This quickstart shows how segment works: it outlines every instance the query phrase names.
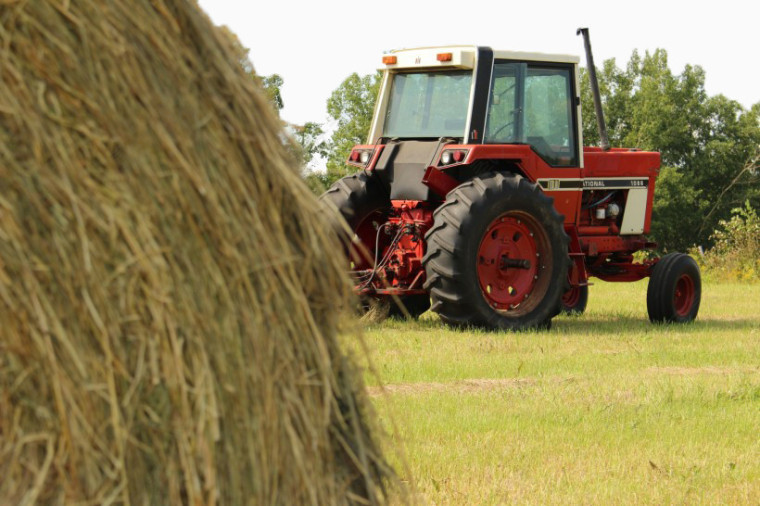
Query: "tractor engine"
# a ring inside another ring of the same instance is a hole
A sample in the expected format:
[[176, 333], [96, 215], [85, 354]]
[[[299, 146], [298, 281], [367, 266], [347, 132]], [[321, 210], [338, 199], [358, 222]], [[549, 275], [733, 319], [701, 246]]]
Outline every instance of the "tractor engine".
[[374, 252], [378, 255], [373, 269], [353, 271], [359, 293], [383, 294], [388, 295], [395, 294], [424, 293], [422, 286], [425, 280], [425, 273], [421, 262], [425, 252], [424, 236], [433, 224], [432, 209], [417, 201], [393, 201], [391, 212], [386, 223], [377, 223]]

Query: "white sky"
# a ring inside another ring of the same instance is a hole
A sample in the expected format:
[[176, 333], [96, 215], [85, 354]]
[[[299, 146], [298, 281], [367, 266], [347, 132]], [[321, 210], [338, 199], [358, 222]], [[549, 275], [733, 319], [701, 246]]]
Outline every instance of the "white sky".
[[280, 74], [284, 80], [282, 91], [285, 107], [281, 113], [284, 120], [299, 124], [309, 121], [324, 123], [327, 119], [326, 102], [332, 92], [350, 73], [368, 74], [379, 66], [384, 51], [406, 47], [458, 44], [490, 46], [495, 49], [571, 54], [580, 55], [584, 66], [582, 38], [576, 35], [577, 27], [589, 27], [596, 64], [614, 56], [620, 68], [626, 64], [633, 50], [667, 49], [671, 71], [679, 75], [686, 64], [699, 65], [706, 70], [706, 88], [709, 95], [723, 94], [748, 108], [760, 100], [760, 65], [757, 56], [760, 45], [760, 4], [752, 0], [725, 0], [718, 2], [671, 0], [637, 0], [625, 2], [593, 0], [451, 1], [386, 0], [377, 2], [349, 0], [273, 0], [268, 2], [248, 0], [199, 0], [216, 25], [228, 25], [250, 51], [251, 60], [260, 75]]

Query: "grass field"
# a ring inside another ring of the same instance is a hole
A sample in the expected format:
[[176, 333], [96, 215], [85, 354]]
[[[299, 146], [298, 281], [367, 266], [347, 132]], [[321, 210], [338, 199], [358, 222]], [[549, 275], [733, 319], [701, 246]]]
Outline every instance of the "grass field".
[[408, 465], [396, 462], [403, 476], [416, 484], [416, 501], [437, 504], [502, 504], [506, 503], [577, 504], [637, 503], [642, 504], [760, 504], [760, 285], [705, 284], [698, 322], [686, 326], [650, 325], [646, 315], [646, 282], [621, 284], [598, 283], [591, 287], [588, 311], [581, 317], [557, 317], [550, 332], [500, 333], [455, 330], [441, 324], [435, 315], [427, 314], [418, 322], [387, 321], [367, 327], [364, 333], [375, 371], [365, 376], [376, 408], [394, 443], [401, 440]]

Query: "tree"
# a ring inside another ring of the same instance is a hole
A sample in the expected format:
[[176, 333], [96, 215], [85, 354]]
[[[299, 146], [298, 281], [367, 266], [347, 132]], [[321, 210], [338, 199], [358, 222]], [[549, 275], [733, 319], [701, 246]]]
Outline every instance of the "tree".
[[327, 156], [327, 143], [322, 138], [324, 131], [319, 123], [312, 122], [306, 122], [303, 126], [295, 125], [291, 125], [294, 139], [298, 145], [300, 153], [299, 158], [304, 169], [314, 160], [315, 156], [323, 157]]
[[271, 103], [272, 103], [278, 113], [283, 109], [284, 105], [283, 99], [281, 93], [281, 88], [284, 82], [281, 76], [277, 73], [268, 76], [256, 77], [257, 80], [264, 90]]
[[326, 147], [327, 153], [327, 173], [329, 181], [334, 181], [350, 172], [345, 163], [353, 146], [357, 144], [362, 144], [366, 141], [372, 118], [381, 80], [380, 72], [361, 77], [355, 73], [346, 78], [332, 94], [327, 103], [328, 114], [337, 122], [337, 127]]

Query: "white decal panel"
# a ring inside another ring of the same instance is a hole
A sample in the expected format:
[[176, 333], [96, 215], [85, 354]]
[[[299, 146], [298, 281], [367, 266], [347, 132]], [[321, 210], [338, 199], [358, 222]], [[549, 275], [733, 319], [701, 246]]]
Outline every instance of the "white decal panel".
[[643, 233], [645, 224], [647, 199], [648, 193], [646, 188], [629, 189], [622, 222], [620, 230], [620, 235], [635, 235]]

